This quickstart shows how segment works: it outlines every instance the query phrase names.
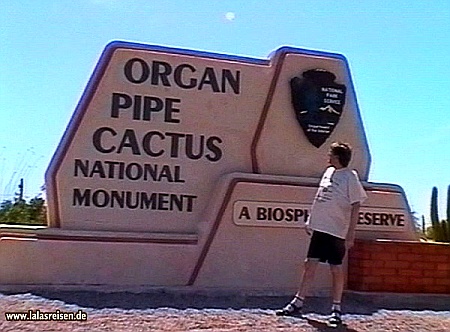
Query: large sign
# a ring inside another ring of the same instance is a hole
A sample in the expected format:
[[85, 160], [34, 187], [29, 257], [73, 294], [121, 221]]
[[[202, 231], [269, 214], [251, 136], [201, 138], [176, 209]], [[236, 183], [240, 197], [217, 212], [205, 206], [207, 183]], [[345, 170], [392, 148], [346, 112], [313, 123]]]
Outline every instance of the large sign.
[[[322, 173], [327, 165], [329, 144], [338, 140], [350, 143], [354, 151], [350, 167], [357, 170], [368, 195], [360, 212], [356, 235], [358, 239], [415, 239], [414, 223], [403, 190], [396, 185], [367, 183], [370, 157], [347, 62], [343, 55], [286, 47], [280, 48], [267, 59], [257, 59], [114, 41], [105, 48], [45, 175], [50, 227], [33, 230], [9, 228], [2, 238], [0, 282], [5, 285], [25, 285], [66, 287], [132, 290], [159, 287], [194, 286], [198, 289], [268, 290], [271, 294], [297, 288], [300, 257], [306, 256], [310, 238], [304, 230]], [[320, 277], [312, 285], [312, 292], [331, 291], [330, 274], [319, 272]]]
[[327, 142], [337, 139], [349, 142], [356, 151], [351, 167], [356, 168], [363, 180], [367, 178], [370, 158], [345, 57], [339, 55], [282, 47], [268, 60], [254, 59], [127, 43], [116, 42], [107, 46], [77, 108], [47, 172], [50, 219], [52, 225], [70, 229], [196, 233], [198, 222], [207, 210], [213, 190], [221, 176], [234, 172], [320, 177], [326, 162]]

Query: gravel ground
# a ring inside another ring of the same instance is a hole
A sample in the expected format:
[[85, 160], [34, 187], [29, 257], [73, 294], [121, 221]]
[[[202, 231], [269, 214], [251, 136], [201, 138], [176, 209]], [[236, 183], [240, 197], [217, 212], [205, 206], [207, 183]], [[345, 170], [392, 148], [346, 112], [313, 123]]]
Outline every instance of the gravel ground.
[[[329, 304], [327, 298], [309, 298], [306, 305], [304, 318], [286, 317], [276, 317], [273, 310], [283, 305], [288, 298], [284, 297], [240, 296], [194, 294], [188, 293], [180, 294], [163, 292], [145, 293], [109, 293], [59, 291], [61, 292], [5, 293], [0, 294], [1, 317], [0, 322], [0, 331], [166, 331], [333, 331], [450, 331], [450, 296], [385, 295], [349, 293], [345, 293], [344, 325], [337, 329], [329, 329], [325, 323]], [[25, 312], [29, 310], [44, 312], [77, 312], [81, 310], [87, 314], [87, 321], [6, 321], [6, 312]]]

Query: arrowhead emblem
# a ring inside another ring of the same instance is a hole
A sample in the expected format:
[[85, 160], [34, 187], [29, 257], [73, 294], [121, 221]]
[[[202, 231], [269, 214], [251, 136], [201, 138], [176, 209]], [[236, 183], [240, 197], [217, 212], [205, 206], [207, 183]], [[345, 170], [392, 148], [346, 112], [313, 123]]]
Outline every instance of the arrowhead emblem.
[[292, 103], [298, 121], [308, 139], [315, 147], [319, 148], [329, 137], [338, 123], [344, 109], [346, 90], [346, 85], [335, 83], [336, 76], [331, 72], [321, 69], [314, 69], [303, 72], [302, 77], [295, 77], [290, 80]]

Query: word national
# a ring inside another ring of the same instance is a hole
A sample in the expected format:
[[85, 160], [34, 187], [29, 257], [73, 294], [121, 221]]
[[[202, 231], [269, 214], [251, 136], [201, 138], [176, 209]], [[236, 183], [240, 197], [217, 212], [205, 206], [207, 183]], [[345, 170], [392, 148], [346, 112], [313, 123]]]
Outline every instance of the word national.
[[96, 177], [104, 179], [117, 179], [121, 180], [125, 179], [135, 181], [140, 180], [158, 182], [164, 181], [171, 182], [185, 183], [185, 180], [181, 178], [181, 168], [178, 164], [174, 166], [170, 165], [149, 164], [147, 163], [141, 164], [134, 162], [128, 163], [117, 161], [107, 161], [95, 160], [93, 163], [88, 160], [75, 159], [74, 168], [74, 177], [92, 178]]

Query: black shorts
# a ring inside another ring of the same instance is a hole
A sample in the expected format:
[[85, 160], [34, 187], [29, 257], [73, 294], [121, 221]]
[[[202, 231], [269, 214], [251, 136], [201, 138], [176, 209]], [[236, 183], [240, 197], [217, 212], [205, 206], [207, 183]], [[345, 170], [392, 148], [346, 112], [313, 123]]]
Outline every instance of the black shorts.
[[324, 263], [327, 262], [332, 265], [341, 265], [346, 252], [345, 244], [345, 240], [329, 234], [321, 232], [315, 231], [314, 230], [311, 240], [307, 256], [309, 258], [315, 259], [319, 259], [319, 261]]

